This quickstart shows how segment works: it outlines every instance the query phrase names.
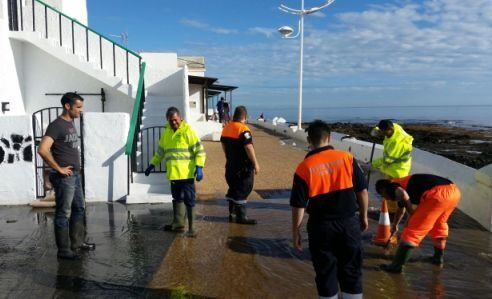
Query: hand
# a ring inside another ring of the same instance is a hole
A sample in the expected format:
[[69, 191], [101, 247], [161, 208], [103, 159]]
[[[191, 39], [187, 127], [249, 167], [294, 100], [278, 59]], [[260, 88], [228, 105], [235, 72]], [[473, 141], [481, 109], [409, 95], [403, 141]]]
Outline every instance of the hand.
[[295, 229], [294, 231], [293, 229], [293, 246], [296, 250], [301, 251], [302, 251], [301, 235], [299, 229]]
[[196, 181], [200, 182], [203, 178], [203, 167], [199, 166], [197, 166], [196, 169], [195, 173], [196, 177]]
[[149, 176], [151, 171], [155, 168], [155, 166], [151, 164], [150, 164], [146, 170], [145, 171], [145, 176]]
[[73, 170], [73, 166], [69, 166], [65, 167], [62, 167], [60, 168], [59, 173], [65, 176], [72, 176], [73, 173], [72, 168]]
[[260, 171], [260, 167], [259, 164], [255, 164], [254, 168], [254, 172], [256, 176]]
[[368, 220], [367, 216], [362, 216], [361, 214], [360, 219], [360, 226], [361, 232], [363, 232], [367, 231], [369, 225], [368, 224]]
[[376, 128], [373, 128], [370, 133], [371, 136], [374, 137], [379, 137], [380, 135], [380, 130]]

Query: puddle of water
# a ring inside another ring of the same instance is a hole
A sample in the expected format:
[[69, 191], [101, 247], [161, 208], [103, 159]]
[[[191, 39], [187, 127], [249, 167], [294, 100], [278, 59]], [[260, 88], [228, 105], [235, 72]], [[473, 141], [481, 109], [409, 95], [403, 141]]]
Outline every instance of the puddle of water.
[[[260, 195], [273, 198], [249, 202], [248, 215], [260, 222], [255, 226], [246, 226], [228, 222], [228, 208], [225, 200], [200, 201], [197, 206], [197, 238], [188, 238], [161, 231], [161, 226], [171, 220], [171, 205], [123, 205], [88, 204], [89, 237], [97, 244], [96, 251], [86, 254], [81, 261], [57, 261], [53, 231], [53, 213], [22, 207], [3, 207], [0, 211], [0, 292], [6, 297], [117, 297], [163, 297], [186, 294], [197, 297], [242, 298], [313, 298], [317, 296], [312, 265], [307, 247], [307, 235], [304, 224], [302, 232], [304, 251], [296, 252], [291, 245], [291, 214], [286, 190], [260, 190]], [[446, 252], [446, 264], [442, 270], [425, 261], [433, 252], [431, 240], [425, 240], [420, 248], [416, 249], [412, 258], [402, 275], [388, 274], [377, 270], [379, 264], [390, 262], [392, 252], [372, 245], [371, 241], [377, 227], [377, 219], [370, 220], [370, 230], [361, 237], [364, 245], [364, 292], [366, 298], [446, 298], [455, 297], [480, 298], [489, 296], [492, 289], [492, 235], [468, 223], [468, 218], [458, 213], [450, 223], [451, 231]], [[371, 205], [375, 211], [380, 202], [372, 195]], [[6, 223], [6, 219], [17, 219], [15, 223]]]

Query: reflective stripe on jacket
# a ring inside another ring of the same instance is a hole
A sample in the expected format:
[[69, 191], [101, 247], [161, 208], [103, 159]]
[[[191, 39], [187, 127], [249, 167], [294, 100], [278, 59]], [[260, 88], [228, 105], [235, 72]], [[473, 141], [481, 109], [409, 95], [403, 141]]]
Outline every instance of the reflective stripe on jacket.
[[394, 123], [394, 134], [390, 137], [385, 137], [383, 144], [384, 148], [383, 153], [383, 157], [375, 160], [372, 163], [373, 166], [380, 169], [382, 173], [393, 178], [400, 178], [408, 175], [411, 168], [411, 156], [413, 137], [404, 131], [400, 125]]
[[174, 132], [172, 128], [167, 124], [159, 142], [158, 148], [154, 156], [151, 161], [151, 165], [159, 165], [162, 160], [164, 159], [166, 163], [166, 172], [168, 180], [178, 180], [194, 178], [196, 166], [204, 166], [206, 156], [203, 145], [191, 126], [184, 121], [182, 121], [179, 128]]

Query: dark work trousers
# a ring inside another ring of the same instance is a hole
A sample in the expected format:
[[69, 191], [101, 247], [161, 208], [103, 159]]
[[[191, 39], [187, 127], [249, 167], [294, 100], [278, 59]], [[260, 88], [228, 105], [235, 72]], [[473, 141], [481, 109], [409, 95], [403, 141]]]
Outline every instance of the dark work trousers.
[[227, 192], [226, 197], [231, 198], [237, 204], [246, 204], [247, 198], [253, 189], [254, 177], [253, 170], [244, 170], [240, 171], [230, 168], [226, 168], [225, 178], [229, 188]]
[[342, 292], [353, 294], [362, 294], [362, 253], [360, 223], [357, 216], [331, 220], [318, 220], [310, 216], [307, 227], [308, 228], [309, 244], [313, 265], [316, 273], [316, 283], [319, 296], [330, 297], [338, 293], [339, 285]]
[[196, 196], [194, 179], [186, 179], [182, 180], [171, 180], [171, 191], [173, 199], [178, 202], [183, 202], [184, 200], [185, 205], [190, 207], [194, 207], [196, 202]]

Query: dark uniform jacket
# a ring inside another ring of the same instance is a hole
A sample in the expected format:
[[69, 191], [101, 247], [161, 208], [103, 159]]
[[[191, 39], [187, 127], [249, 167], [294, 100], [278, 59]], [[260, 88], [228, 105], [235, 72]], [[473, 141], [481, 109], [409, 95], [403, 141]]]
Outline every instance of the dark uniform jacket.
[[353, 216], [358, 209], [358, 205], [355, 192], [360, 192], [367, 188], [367, 183], [362, 171], [358, 164], [351, 154], [347, 152], [333, 149], [330, 145], [309, 152], [303, 161], [298, 165], [294, 178], [290, 201], [291, 207], [306, 208], [311, 218], [320, 220], [346, 218]]

